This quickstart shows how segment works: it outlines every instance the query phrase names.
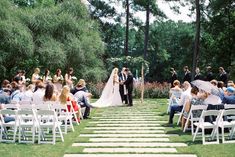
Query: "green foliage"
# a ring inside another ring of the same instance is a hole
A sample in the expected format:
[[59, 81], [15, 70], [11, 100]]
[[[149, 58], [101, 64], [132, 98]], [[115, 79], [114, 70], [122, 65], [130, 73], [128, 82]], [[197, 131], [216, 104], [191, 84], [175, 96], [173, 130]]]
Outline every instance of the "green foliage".
[[115, 58], [110, 58], [107, 60], [110, 66], [108, 67], [117, 67], [121, 68], [121, 67], [125, 66], [132, 70], [136, 70], [134, 69], [140, 70], [142, 66], [143, 65], [146, 70], [145, 69], [145, 73], [146, 75], [149, 71], [149, 62], [143, 59], [143, 57], [139, 57], [123, 56], [125, 57]]
[[106, 76], [102, 59], [104, 51], [104, 46], [100, 36], [98, 24], [90, 18], [86, 8], [80, 1], [74, 0], [66, 1], [58, 5], [52, 5], [52, 1], [42, 0], [38, 1], [34, 1], [34, 7], [27, 7], [19, 5], [19, 1], [14, 1], [18, 6], [16, 8], [6, 0], [0, 2], [5, 8], [0, 10], [0, 18], [2, 19], [0, 23], [0, 60], [2, 73], [0, 74], [2, 79], [13, 77], [18, 69], [24, 69], [31, 75], [34, 68], [39, 67], [43, 69], [49, 68], [54, 73], [57, 68], [61, 68], [64, 74], [68, 67], [73, 67], [75, 70], [75, 74], [77, 78], [83, 78], [88, 79], [91, 81], [100, 81]]

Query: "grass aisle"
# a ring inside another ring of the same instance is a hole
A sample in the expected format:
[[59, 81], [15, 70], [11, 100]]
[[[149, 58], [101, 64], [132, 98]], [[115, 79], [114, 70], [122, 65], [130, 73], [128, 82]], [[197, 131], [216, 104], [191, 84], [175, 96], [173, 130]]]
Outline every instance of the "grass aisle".
[[[90, 119], [88, 120], [83, 120], [80, 126], [75, 126], [75, 132], [70, 132], [66, 135], [64, 135], [65, 141], [64, 143], [59, 141], [55, 145], [45, 144], [41, 145], [35, 144], [17, 144], [19, 143], [12, 144], [0, 143], [0, 156], [3, 157], [62, 157], [66, 154], [73, 154], [77, 153], [82, 154], [85, 147], [81, 146], [77, 147], [72, 146], [73, 143], [89, 143], [89, 137], [79, 137], [80, 134], [90, 134], [94, 133], [111, 134], [110, 130], [99, 130], [95, 131], [91, 129], [85, 129], [86, 126], [92, 127], [96, 126], [98, 119]], [[169, 136], [170, 142], [183, 143], [187, 144], [187, 147], [176, 147], [177, 153], [180, 154], [195, 154], [199, 157], [235, 157], [235, 144], [204, 145], [202, 145], [201, 138], [199, 138], [194, 142], [192, 142], [192, 137], [190, 132], [186, 133], [182, 132], [180, 127], [175, 126], [174, 128], [165, 127], [164, 133], [168, 134], [177, 134], [180, 136]], [[162, 117], [155, 120], [158, 121], [163, 121], [167, 122], [169, 116], [166, 114], [167, 100], [165, 99], [146, 99], [143, 105], [139, 102], [135, 101], [135, 108], [141, 107], [143, 113], [145, 111], [150, 111], [156, 113], [155, 115], [159, 115]], [[104, 113], [112, 113], [115, 115], [110, 116], [110, 124], [113, 122], [112, 118], [119, 114], [119, 111], [114, 108], [106, 108], [102, 109], [94, 109], [92, 112], [91, 117], [101, 116]], [[140, 130], [139, 133], [148, 134], [163, 133], [161, 130], [156, 131], [152, 130], [148, 130], [146, 133]], [[117, 123], [121, 123], [125, 120], [125, 124], [128, 120], [128, 115], [124, 115], [127, 119], [122, 119]], [[129, 107], [123, 107], [123, 110], [128, 113]], [[117, 134], [121, 134], [125, 131], [121, 130], [117, 130]], [[136, 121], [142, 121], [141, 124], [145, 124], [144, 120], [137, 119]], [[154, 123], [154, 119], [153, 117], [150, 124]], [[174, 121], [176, 122], [178, 117], [175, 117]], [[103, 123], [103, 120], [99, 120], [99, 122]], [[160, 123], [161, 126], [165, 123]], [[145, 116], [152, 116], [151, 114]], [[109, 126], [103, 126], [108, 128]], [[155, 127], [160, 127], [158, 126], [152, 126]], [[135, 114], [139, 115], [137, 112]], [[102, 127], [102, 125], [98, 127]], [[105, 119], [104, 122], [105, 125]]]

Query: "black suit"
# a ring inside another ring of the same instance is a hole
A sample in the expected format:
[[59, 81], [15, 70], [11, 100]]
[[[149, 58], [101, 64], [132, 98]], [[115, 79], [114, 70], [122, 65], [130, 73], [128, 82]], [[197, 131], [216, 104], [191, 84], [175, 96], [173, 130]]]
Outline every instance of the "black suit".
[[171, 77], [170, 83], [171, 81], [171, 85], [173, 88], [173, 83], [176, 79], [177, 81], [177, 74], [175, 73], [173, 73]]
[[194, 78], [194, 80], [203, 80], [203, 78], [201, 74], [199, 73], [200, 74], [196, 74]]
[[213, 74], [210, 70], [207, 74], [206, 79], [206, 81], [210, 81], [214, 79]]
[[127, 79], [124, 83], [126, 86], [128, 93], [128, 104], [129, 106], [133, 106], [132, 94], [133, 88], [133, 75], [129, 72], [127, 76]]
[[223, 81], [226, 86], [227, 84], [228, 79], [227, 74], [228, 73], [224, 72], [220, 74], [219, 77], [219, 81]]
[[[124, 90], [124, 85], [123, 84], [119, 84], [119, 90], [122, 101], [122, 102], [125, 101], [125, 104], [128, 104], [127, 97], [127, 95], [125, 95]], [[124, 73], [119, 73], [119, 82], [124, 81], [126, 81], [127, 77]]]
[[183, 82], [186, 81], [188, 81], [190, 84], [191, 80], [191, 72], [189, 71], [185, 73], [183, 80]]

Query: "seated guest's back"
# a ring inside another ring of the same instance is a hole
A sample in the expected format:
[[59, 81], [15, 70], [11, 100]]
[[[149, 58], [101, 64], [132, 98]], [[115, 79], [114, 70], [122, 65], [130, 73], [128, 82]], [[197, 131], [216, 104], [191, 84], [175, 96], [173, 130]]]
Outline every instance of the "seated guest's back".
[[57, 99], [57, 98], [54, 92], [54, 86], [53, 85], [49, 83], [49, 84], [46, 85], [45, 94], [43, 98], [44, 101], [56, 101]]
[[5, 90], [1, 90], [0, 93], [0, 104], [9, 104], [10, 102], [10, 91], [11, 93], [10, 89], [3, 89]]
[[44, 86], [41, 80], [40, 83], [37, 84], [36, 89], [38, 89], [34, 92], [32, 97], [33, 101], [34, 104], [38, 105], [38, 103], [42, 103], [43, 102], [43, 98], [45, 94], [45, 91]]
[[22, 100], [25, 101], [32, 101], [33, 93], [33, 85], [32, 84], [30, 85], [25, 89], [27, 90], [23, 92], [22, 95]]
[[227, 104], [235, 104], [235, 88], [233, 87], [228, 87], [226, 91], [227, 92], [222, 93], [221, 95], [222, 103]]
[[173, 85], [174, 87], [170, 89], [169, 93], [170, 95], [170, 99], [172, 99], [172, 103], [174, 103], [170, 105], [172, 105], [176, 104], [177, 106], [177, 99], [179, 99], [180, 98], [183, 91], [180, 87], [180, 82], [177, 80], [176, 79], [173, 83]]

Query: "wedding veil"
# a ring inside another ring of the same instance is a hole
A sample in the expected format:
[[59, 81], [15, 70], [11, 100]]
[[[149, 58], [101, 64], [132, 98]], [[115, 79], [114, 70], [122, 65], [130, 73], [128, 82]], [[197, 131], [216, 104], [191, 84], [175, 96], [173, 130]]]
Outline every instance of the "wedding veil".
[[112, 71], [112, 72], [102, 92], [101, 96], [96, 102], [92, 104], [92, 106], [97, 107], [106, 107], [111, 105], [110, 99], [114, 89], [114, 85], [113, 82], [114, 74], [116, 69], [115, 67]]

